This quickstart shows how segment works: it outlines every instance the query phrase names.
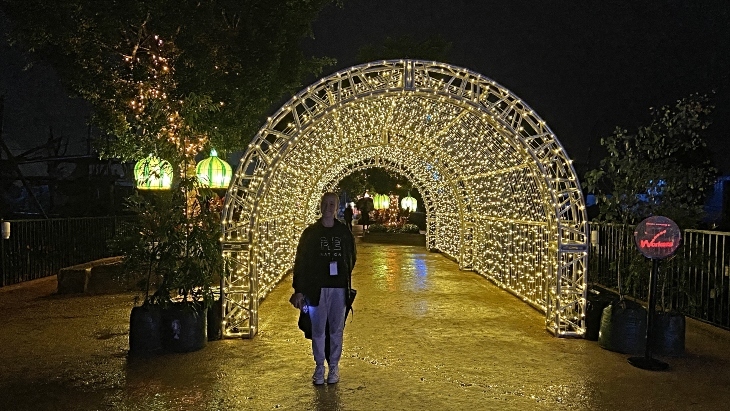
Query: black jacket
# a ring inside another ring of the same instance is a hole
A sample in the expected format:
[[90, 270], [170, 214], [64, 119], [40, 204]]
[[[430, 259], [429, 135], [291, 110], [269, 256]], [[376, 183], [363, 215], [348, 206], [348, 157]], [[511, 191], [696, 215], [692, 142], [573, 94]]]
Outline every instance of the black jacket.
[[[309, 305], [318, 306], [321, 288], [349, 288], [351, 281], [351, 274], [356, 261], [356, 253], [353, 235], [346, 225], [335, 219], [333, 227], [325, 227], [319, 220], [306, 228], [300, 238], [295, 259], [293, 274], [293, 287], [295, 292], [304, 294], [307, 299]], [[329, 268], [330, 261], [337, 261], [338, 275], [334, 276], [330, 275]]]

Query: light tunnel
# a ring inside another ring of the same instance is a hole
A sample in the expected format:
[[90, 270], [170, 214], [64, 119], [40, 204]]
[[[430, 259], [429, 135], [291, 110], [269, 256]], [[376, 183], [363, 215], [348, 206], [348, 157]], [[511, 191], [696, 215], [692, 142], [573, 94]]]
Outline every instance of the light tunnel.
[[230, 265], [221, 287], [225, 336], [253, 337], [257, 333], [259, 304], [293, 266], [298, 238], [306, 226], [318, 218], [320, 195], [334, 188], [342, 178], [360, 168], [383, 167], [407, 176], [424, 198], [427, 218], [427, 247], [457, 261], [461, 269], [475, 271], [545, 313], [546, 329], [557, 336], [583, 336], [587, 261], [586, 211], [583, 196], [570, 160], [552, 131], [524, 102], [492, 80], [468, 70], [442, 63], [414, 60], [390, 60], [354, 66], [324, 78], [298, 93], [267, 121], [249, 145], [227, 193], [223, 216], [223, 253]]

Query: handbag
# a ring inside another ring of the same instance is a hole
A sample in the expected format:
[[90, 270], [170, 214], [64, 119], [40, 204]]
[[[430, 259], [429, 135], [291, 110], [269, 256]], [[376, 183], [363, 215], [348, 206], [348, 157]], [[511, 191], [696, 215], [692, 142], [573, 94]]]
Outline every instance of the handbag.
[[310, 339], [312, 338], [312, 326], [311, 319], [307, 311], [301, 309], [298, 321], [298, 328], [305, 333], [305, 338]]
[[353, 289], [351, 286], [351, 274], [348, 278], [348, 286], [346, 298], [346, 304], [345, 321], [350, 311], [353, 311], [352, 306], [353, 303], [357, 294], [357, 290]]
[[[308, 312], [308, 308], [306, 305], [305, 308], [300, 311], [298, 322], [298, 327], [304, 334], [306, 339], [312, 339], [312, 326], [311, 319]], [[348, 292], [346, 298], [346, 305], [345, 320], [346, 320], [350, 311], [353, 311], [352, 306], [358, 291], [348, 286]], [[329, 332], [326, 332], [326, 335], [329, 336]], [[330, 351], [326, 350], [327, 354]], [[290, 298], [290, 302], [292, 301]], [[327, 327], [329, 326], [327, 323]]]

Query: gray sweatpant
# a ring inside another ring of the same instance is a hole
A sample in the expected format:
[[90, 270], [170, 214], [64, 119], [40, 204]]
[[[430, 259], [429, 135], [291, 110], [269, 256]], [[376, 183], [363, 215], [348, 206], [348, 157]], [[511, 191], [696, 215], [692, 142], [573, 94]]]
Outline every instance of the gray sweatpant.
[[316, 365], [324, 365], [325, 361], [325, 328], [329, 320], [330, 345], [329, 362], [330, 368], [338, 364], [341, 356], [343, 336], [344, 321], [346, 305], [344, 288], [322, 288], [320, 296], [319, 306], [309, 306], [309, 313], [312, 323], [312, 350]]

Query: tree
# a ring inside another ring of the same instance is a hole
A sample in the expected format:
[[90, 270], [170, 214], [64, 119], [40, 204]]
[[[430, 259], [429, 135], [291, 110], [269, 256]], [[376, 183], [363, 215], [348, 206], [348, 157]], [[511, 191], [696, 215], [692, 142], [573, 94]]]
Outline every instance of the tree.
[[368, 191], [372, 194], [396, 194], [403, 197], [411, 187], [411, 184], [407, 178], [400, 174], [378, 167], [355, 171], [342, 179], [338, 184], [339, 190], [347, 192], [352, 198], [359, 196]]
[[651, 121], [649, 125], [640, 127], [633, 135], [618, 127], [611, 136], [601, 139], [601, 143], [608, 151], [608, 156], [601, 161], [600, 167], [586, 174], [586, 187], [589, 192], [596, 194], [600, 210], [599, 218], [606, 221], [634, 224], [651, 215], [662, 215], [672, 219], [685, 229], [698, 226], [703, 215], [704, 202], [715, 180], [717, 171], [712, 165], [703, 135], [711, 123], [709, 116], [713, 108], [707, 95], [695, 94], [680, 100], [673, 106], [664, 106], [658, 109], [651, 109]]
[[331, 59], [305, 57], [298, 47], [301, 39], [310, 32], [310, 23], [329, 0], [288, 1], [284, 4], [267, 0], [233, 1], [112, 0], [47, 2], [40, 0], [0, 0], [0, 9], [12, 23], [12, 36], [22, 45], [53, 66], [71, 91], [92, 103], [97, 126], [118, 139], [103, 155], [129, 160], [138, 159], [154, 151], [168, 158], [174, 155], [188, 158], [209, 145], [225, 153], [243, 148], [258, 129], [267, 110], [285, 94], [299, 87], [304, 76], [318, 73]]

